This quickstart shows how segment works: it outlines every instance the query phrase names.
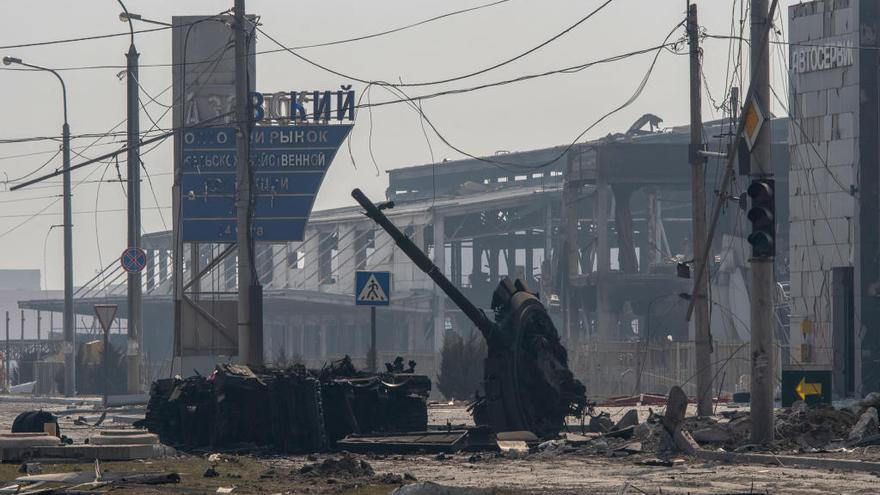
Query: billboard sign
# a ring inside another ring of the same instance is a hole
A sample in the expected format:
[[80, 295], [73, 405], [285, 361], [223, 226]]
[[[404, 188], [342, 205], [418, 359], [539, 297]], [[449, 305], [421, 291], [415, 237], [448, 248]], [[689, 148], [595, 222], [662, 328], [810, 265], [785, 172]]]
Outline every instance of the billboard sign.
[[[254, 241], [275, 242], [301, 241], [316, 196], [327, 170], [337, 151], [351, 130], [352, 124], [312, 124], [303, 125], [260, 126], [254, 128], [251, 137], [251, 162], [253, 174], [252, 191], [255, 207], [253, 226]], [[183, 134], [183, 147], [181, 191], [183, 242], [236, 242], [236, 129], [230, 126], [186, 130]]]

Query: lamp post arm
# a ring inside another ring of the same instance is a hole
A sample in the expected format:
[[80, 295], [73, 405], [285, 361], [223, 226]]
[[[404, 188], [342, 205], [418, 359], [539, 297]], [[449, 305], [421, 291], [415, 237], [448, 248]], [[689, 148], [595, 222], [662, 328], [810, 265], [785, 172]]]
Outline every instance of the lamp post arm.
[[64, 109], [64, 123], [67, 124], [68, 122], [67, 109], [67, 103], [66, 86], [64, 81], [60, 74], [55, 70], [45, 67], [31, 64], [19, 61], [15, 61], [20, 65], [31, 68], [36, 70], [40, 70], [52, 73], [59, 81], [61, 85], [62, 89], [63, 103]]

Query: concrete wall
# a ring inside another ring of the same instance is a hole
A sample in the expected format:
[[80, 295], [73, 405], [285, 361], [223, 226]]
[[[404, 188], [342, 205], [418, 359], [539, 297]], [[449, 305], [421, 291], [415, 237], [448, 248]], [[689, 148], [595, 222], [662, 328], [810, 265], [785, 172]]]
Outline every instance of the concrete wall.
[[[858, 50], [851, 48], [859, 45], [858, 0], [829, 2], [821, 0], [789, 7], [790, 123], [789, 136], [791, 156], [789, 205], [790, 209], [791, 357], [793, 363], [808, 362], [831, 365], [832, 317], [831, 271], [833, 267], [854, 266], [854, 215], [857, 200], [850, 194], [850, 186], [854, 184], [859, 158], [860, 79]], [[810, 321], [804, 326], [813, 328], [804, 335], [802, 328], [803, 321]]]

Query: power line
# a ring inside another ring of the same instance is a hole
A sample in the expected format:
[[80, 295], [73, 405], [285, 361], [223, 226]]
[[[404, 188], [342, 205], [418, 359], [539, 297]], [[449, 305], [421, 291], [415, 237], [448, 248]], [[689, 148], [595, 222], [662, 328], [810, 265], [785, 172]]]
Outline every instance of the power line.
[[482, 69], [465, 74], [434, 81], [396, 84], [369, 80], [345, 74], [318, 63], [295, 52], [294, 49], [286, 46], [257, 26], [257, 30], [280, 48], [307, 63], [332, 74], [366, 84], [374, 84], [382, 86], [407, 87], [416, 87], [443, 84], [469, 78], [486, 73], [516, 61], [537, 51], [567, 34], [591, 18], [614, 0], [605, 0], [601, 5], [562, 31], [537, 45], [525, 51], [503, 61]]
[[[126, 146], [118, 150], [73, 166], [70, 171], [105, 159], [114, 157], [128, 149]], [[59, 175], [64, 172], [56, 170], [55, 172], [14, 186], [10, 189], [12, 191], [40, 182], [47, 178]], [[146, 140], [140, 140], [138, 146], [155, 142], [160, 143], [175, 132], [176, 129]], [[214, 73], [228, 48], [225, 47], [215, 52], [217, 56], [214, 61], [214, 64], [209, 75]], [[223, 114], [208, 120], [204, 123], [209, 123], [214, 120], [224, 117], [229, 114]], [[111, 131], [117, 128], [127, 121], [127, 119], [123, 119], [112, 128]], [[113, 133], [109, 132], [97, 138], [90, 146], [96, 143], [105, 136]], [[172, 107], [168, 107], [159, 118], [160, 121]], [[148, 135], [155, 128], [149, 128], [146, 133], [141, 133], [141, 135]], [[163, 90], [157, 97], [172, 87], [170, 86]], [[158, 144], [145, 152], [144, 155], [158, 146]], [[79, 152], [77, 156], [82, 156]], [[192, 84], [196, 84], [195, 80]], [[178, 98], [182, 98], [181, 94]]]
[[[45, 150], [26, 153], [7, 155], [0, 156], [0, 161], [18, 158], [24, 158], [28, 157], [48, 154], [53, 153], [57, 153], [60, 151], [53, 149], [49, 149]], [[119, 144], [118, 140], [117, 141], [109, 142], [101, 143], [90, 146], [72, 147], [71, 151], [84, 149], [90, 147], [106, 146], [108, 145]]]
[[594, 66], [623, 60], [631, 57], [649, 53], [666, 48], [673, 48], [679, 45], [678, 41], [673, 43], [665, 43], [658, 45], [580, 64], [559, 69], [550, 70], [544, 72], [525, 75], [509, 79], [463, 88], [446, 90], [433, 93], [368, 104], [356, 105], [358, 109], [362, 108], [377, 107], [394, 104], [425, 100], [443, 96], [466, 93], [499, 86], [511, 84], [558, 74], [573, 74]]
[[0, 46], [0, 49], [9, 49], [34, 47], [70, 43], [97, 40], [125, 36], [132, 36], [139, 33], [148, 33], [189, 26], [204, 22], [223, 15], [229, 13], [231, 9], [228, 9], [209, 17], [196, 20], [188, 23], [184, 23], [174, 26], [164, 26], [139, 30], [135, 30], [126, 32], [87, 36], [81, 37], [30, 43], [13, 45]]
[[[433, 93], [386, 101], [355, 105], [357, 109], [369, 108], [430, 99], [444, 96], [460, 94], [536, 79], [558, 74], [573, 74], [594, 66], [620, 61], [631, 57], [649, 53], [661, 49], [668, 49], [676, 47], [679, 42], [661, 44], [608, 57], [558, 69], [551, 70], [478, 85], [464, 88], [446, 90]], [[0, 140], [0, 144], [8, 144], [7, 142], [19, 142], [49, 140], [60, 140], [62, 136], [33, 136], [35, 137], [17, 138], [10, 140]], [[95, 133], [82, 134], [71, 136], [72, 139], [100, 136], [117, 137], [123, 137], [125, 132], [99, 134]], [[166, 108], [172, 107], [161, 103], [155, 99], [172, 87], [168, 86], [165, 90], [153, 97], [146, 93], [150, 100]], [[141, 135], [145, 136], [170, 129], [159, 128], [153, 132], [142, 131]], [[20, 155], [10, 155], [9, 158], [17, 157]], [[307, 113], [307, 117], [313, 115]], [[8, 157], [0, 157], [1, 160]], [[161, 120], [161, 117], [155, 120]]]
[[[306, 49], [331, 46], [366, 40], [399, 32], [430, 23], [439, 20], [461, 14], [475, 11], [499, 5], [511, 1], [509, 0], [498, 0], [492, 2], [442, 14], [436, 16], [399, 27], [371, 34], [340, 40], [292, 47], [292, 49]], [[259, 52], [256, 54], [264, 54], [285, 51], [285, 49], [279, 49]]]
[[[436, 16], [402, 26], [374, 33], [351, 38], [291, 47], [293, 49], [307, 49], [339, 45], [371, 39], [404, 31], [416, 27], [457, 15], [476, 11], [506, 3], [512, 0], [497, 0], [492, 2], [441, 14]], [[48, 45], [130, 35], [130, 32], [113, 34], [33, 43], [29, 44], [0, 47], [1, 49]], [[105, 65], [77, 66], [58, 68], [54, 70], [65, 71], [116, 69], [126, 69], [125, 65], [119, 65], [103, 64]], [[205, 61], [194, 61], [196, 62], [176, 63], [142, 64], [138, 68], [151, 68], [172, 67], [178, 65], [191, 65], [205, 63]], [[156, 28], [134, 31], [135, 34], [171, 29], [172, 25]], [[254, 55], [275, 53], [285, 51], [285, 49], [275, 49], [271, 50], [257, 51]], [[30, 70], [17, 68], [0, 68], [0, 70]], [[179, 25], [174, 27], [184, 27], [193, 23]], [[217, 15], [224, 15], [228, 10]]]
[[[516, 168], [520, 170], [536, 170], [553, 164], [567, 154], [577, 143], [583, 137], [605, 119], [629, 106], [640, 96], [652, 74], [663, 48], [658, 48], [655, 53], [651, 63], [633, 94], [623, 103], [600, 117], [581, 132], [556, 156], [546, 161], [534, 164], [522, 164], [480, 157], [463, 150], [453, 144], [441, 133], [418, 105], [398, 87], [390, 86], [379, 86], [390, 92], [398, 92], [414, 110], [420, 114], [442, 142], [452, 149], [470, 158], [493, 165], [510, 172], [515, 172], [505, 167], [507, 166]], [[684, 22], [682, 20], [668, 34], [660, 46], [665, 47], [669, 39]]]
[[[78, 42], [104, 39], [123, 36], [130, 36], [130, 32], [124, 32], [122, 33], [116, 33], [81, 37], [37, 42], [21, 44], [0, 46], [0, 50], [44, 46]], [[171, 28], [170, 26], [164, 27], [152, 28], [134, 31], [134, 33], [147, 33], [166, 30]]]
[[[57, 201], [50, 203], [47, 207], [35, 214], [16, 214], [0, 215], [0, 218], [22, 218], [27, 217], [29, 220], [37, 217], [44, 216], [44, 211], [57, 202]], [[72, 212], [73, 215], [78, 215], [100, 213], [106, 213], [121, 212], [128, 211], [124, 208], [117, 208], [115, 209], [107, 209], [85, 210]], [[170, 209], [172, 206], [160, 206], [158, 207], [141, 207], [145, 210]], [[56, 213], [54, 212], [47, 215], [59, 215], [62, 213]]]

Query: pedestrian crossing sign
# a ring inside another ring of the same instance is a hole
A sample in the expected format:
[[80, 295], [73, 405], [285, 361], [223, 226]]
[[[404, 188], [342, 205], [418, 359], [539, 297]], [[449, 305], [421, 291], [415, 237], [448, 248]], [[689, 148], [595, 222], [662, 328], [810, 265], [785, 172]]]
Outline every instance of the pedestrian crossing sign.
[[390, 303], [390, 272], [384, 271], [356, 271], [355, 298], [356, 305], [383, 306], [388, 306]]

